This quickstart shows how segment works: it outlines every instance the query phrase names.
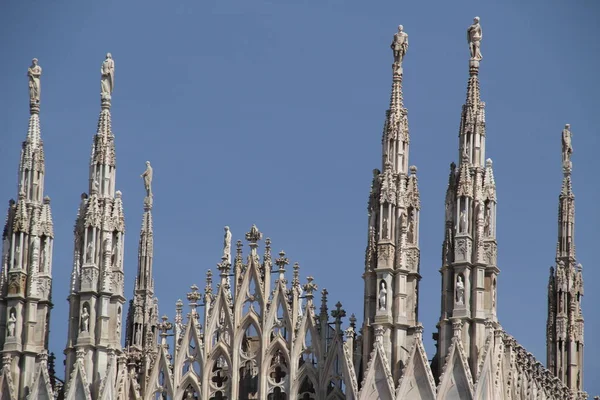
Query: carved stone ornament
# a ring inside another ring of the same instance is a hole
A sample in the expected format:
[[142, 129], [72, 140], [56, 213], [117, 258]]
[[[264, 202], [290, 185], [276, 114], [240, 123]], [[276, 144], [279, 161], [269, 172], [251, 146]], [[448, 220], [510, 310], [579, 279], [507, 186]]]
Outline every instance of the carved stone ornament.
[[480, 48], [482, 37], [482, 29], [480, 23], [479, 24], [480, 18], [476, 16], [472, 25], [468, 28], [467, 35], [471, 57], [471, 60], [479, 61], [483, 58], [481, 52]]

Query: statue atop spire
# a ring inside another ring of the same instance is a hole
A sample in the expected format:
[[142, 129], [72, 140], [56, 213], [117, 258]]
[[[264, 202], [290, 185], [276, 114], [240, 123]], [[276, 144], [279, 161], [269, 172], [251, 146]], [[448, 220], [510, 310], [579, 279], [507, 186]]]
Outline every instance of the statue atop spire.
[[480, 18], [476, 16], [472, 25], [468, 28], [467, 35], [469, 46], [471, 58], [472, 61], [479, 61], [483, 58], [480, 50], [480, 46], [482, 38], [482, 29], [480, 23], [479, 24]]
[[394, 36], [393, 42], [390, 47], [392, 48], [394, 57], [394, 63], [400, 66], [407, 51], [408, 47], [408, 34], [403, 30], [403, 26], [399, 24], [398, 28], [398, 32]]
[[30, 107], [31, 113], [39, 112], [39, 108], [41, 89], [41, 80], [42, 68], [38, 64], [37, 58], [33, 58], [32, 64], [28, 69], [27, 73], [29, 80], [29, 87]]
[[139, 175], [144, 179], [144, 183], [147, 197], [150, 198], [153, 196], [152, 193], [152, 189], [151, 187], [153, 175], [153, 170], [149, 161], [146, 161], [146, 169], [143, 174]]
[[571, 157], [573, 150], [571, 142], [571, 137], [570, 124], [566, 124], [562, 132], [562, 156], [563, 168], [566, 172], [570, 172], [572, 165], [571, 161]]
[[101, 98], [104, 100], [110, 100], [114, 87], [114, 70], [115, 68], [111, 53], [107, 53], [106, 58], [103, 62], [101, 68]]

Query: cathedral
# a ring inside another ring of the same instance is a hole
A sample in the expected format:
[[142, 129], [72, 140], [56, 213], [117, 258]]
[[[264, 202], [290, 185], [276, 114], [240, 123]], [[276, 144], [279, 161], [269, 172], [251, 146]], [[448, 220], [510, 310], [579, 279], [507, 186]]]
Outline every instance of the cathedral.
[[116, 187], [116, 152], [111, 120], [115, 64], [110, 52], [102, 63], [100, 111], [92, 145], [87, 193], [82, 193], [75, 222], [72, 271], [68, 298], [69, 316], [64, 352], [64, 376], [48, 347], [52, 297], [53, 223], [50, 198], [44, 194], [45, 162], [40, 118], [42, 69], [35, 58], [28, 70], [30, 119], [19, 165], [17, 200], [10, 200], [4, 229], [0, 283], [0, 400], [46, 399], [87, 400], [213, 399], [388, 400], [587, 399], [583, 386], [584, 321], [581, 309], [583, 290], [582, 268], [575, 257], [571, 128], [565, 124], [561, 136], [563, 178], [559, 193], [558, 232], [555, 265], [550, 271], [548, 287], [547, 356], [544, 365], [501, 327], [497, 312], [497, 223], [497, 197], [492, 160], [486, 157], [485, 105], [480, 90], [482, 28], [477, 16], [467, 31], [469, 53], [467, 91], [460, 118], [457, 164], [451, 162], [447, 186], [441, 264], [441, 309], [435, 333], [436, 351], [429, 359], [425, 351], [419, 314], [420, 248], [420, 198], [416, 167], [409, 163], [409, 134], [407, 112], [403, 102], [403, 61], [408, 51], [408, 35], [400, 25], [390, 45], [393, 53], [391, 96], [383, 127], [380, 169], [374, 169], [368, 202], [368, 222], [364, 272], [364, 304], [362, 322], [328, 299], [327, 290], [319, 290], [314, 277], [300, 278], [298, 264], [291, 265], [284, 251], [273, 254], [270, 240], [254, 225], [241, 237], [234, 237], [226, 226], [220, 262], [215, 273], [208, 269], [204, 288], [193, 285], [183, 301], [177, 301], [173, 317], [160, 316], [153, 277], [153, 216], [152, 167], [149, 161], [142, 176], [146, 192], [138, 249], [138, 264], [133, 290], [124, 286], [124, 207], [121, 193]]

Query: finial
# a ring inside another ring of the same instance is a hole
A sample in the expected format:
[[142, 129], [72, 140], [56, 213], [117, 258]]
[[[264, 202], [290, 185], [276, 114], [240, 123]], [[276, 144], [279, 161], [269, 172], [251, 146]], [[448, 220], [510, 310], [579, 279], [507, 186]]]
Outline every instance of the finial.
[[43, 199], [43, 204], [46, 204], [47, 205], [51, 203], [51, 199], [50, 197], [46, 195]]
[[572, 143], [572, 135], [570, 129], [570, 124], [565, 124], [565, 127], [562, 132], [562, 158], [563, 170], [565, 174], [570, 174], [572, 167], [571, 157], [573, 152]]
[[254, 224], [253, 224], [250, 230], [245, 236], [246, 240], [250, 243], [250, 247], [252, 248], [256, 248], [257, 244], [258, 241], [262, 239], [262, 234]]
[[206, 278], [205, 293], [206, 295], [210, 295], [212, 292], [212, 270], [208, 269], [206, 273]]
[[162, 322], [158, 323], [157, 326], [160, 332], [159, 336], [161, 337], [161, 346], [167, 346], [166, 339], [169, 336], [168, 331], [172, 329], [172, 323], [168, 322], [168, 317], [164, 314], [161, 318]]
[[357, 319], [354, 313], [352, 313], [349, 319], [350, 325], [354, 330], [356, 326], [356, 324]]
[[[189, 306], [191, 309], [192, 313], [195, 313], [198, 306], [197, 302], [200, 298], [200, 294], [198, 292], [199, 288], [196, 284], [192, 284], [190, 288], [191, 290], [192, 291], [187, 294], [187, 299], [189, 302]], [[181, 307], [183, 304], [180, 299], [175, 307], [179, 306], [179, 302], [181, 302]]]
[[28, 69], [27, 73], [29, 80], [30, 113], [35, 114], [39, 113], [40, 105], [41, 84], [41, 80], [42, 68], [38, 64], [38, 59], [33, 57], [32, 64]]
[[105, 59], [102, 64], [101, 69], [101, 91], [102, 109], [109, 109], [111, 104], [111, 97], [114, 87], [114, 72], [115, 68], [114, 61], [112, 57], [111, 53], [107, 53]]
[[79, 361], [83, 361], [84, 357], [85, 357], [86, 353], [85, 349], [82, 348], [78, 348], [76, 351], [76, 360]]
[[336, 309], [331, 312], [332, 317], [335, 319], [336, 328], [339, 330], [339, 328], [341, 325], [341, 319], [346, 316], [346, 312], [342, 307], [342, 303], [338, 301], [336, 304]]
[[321, 307], [321, 314], [325, 315], [326, 317], [327, 313], [327, 298], [328, 292], [326, 288], [323, 288], [321, 294], [322, 292]]
[[293, 267], [293, 275], [292, 286], [295, 287], [300, 287], [299, 272], [299, 264], [296, 262]]
[[493, 162], [491, 158], [487, 158], [486, 161], [486, 168], [492, 168], [493, 164]]
[[413, 176], [414, 175], [417, 173], [417, 167], [414, 165], [413, 165], [409, 167], [410, 172]]
[[390, 46], [393, 51], [394, 61], [393, 67], [394, 75], [402, 75], [402, 64], [403, 60], [408, 48], [408, 34], [404, 30], [403, 26], [399, 24], [397, 33], [395, 33], [391, 46]]
[[304, 292], [306, 293], [305, 295], [307, 299], [313, 299], [314, 295], [313, 294], [314, 291], [318, 289], [317, 284], [313, 283], [314, 279], [311, 275], [307, 277], [307, 282], [303, 287]]

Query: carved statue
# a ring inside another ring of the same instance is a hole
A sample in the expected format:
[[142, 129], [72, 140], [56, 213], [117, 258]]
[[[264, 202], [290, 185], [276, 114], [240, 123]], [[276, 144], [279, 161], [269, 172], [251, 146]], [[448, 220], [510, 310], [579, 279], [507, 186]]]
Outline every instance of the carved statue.
[[81, 318], [81, 332], [88, 332], [89, 330], [89, 318], [90, 316], [88, 311], [87, 306], [84, 306], [82, 311]]
[[414, 242], [414, 210], [409, 212], [408, 219], [407, 236], [407, 240], [410, 244]]
[[562, 154], [563, 164], [566, 168], [570, 168], [571, 163], [570, 161], [573, 150], [571, 142], [570, 124], [566, 124], [562, 132]]
[[121, 323], [122, 325], [121, 319], [121, 315], [119, 311], [117, 318], [116, 325], [116, 336], [120, 338], [121, 332]]
[[146, 169], [143, 174], [139, 175], [144, 179], [145, 190], [146, 188], [147, 197], [152, 197], [152, 190], [151, 186], [153, 177], [153, 170], [151, 166], [149, 161], [146, 161]]
[[16, 315], [14, 311], [11, 311], [8, 321], [7, 326], [7, 333], [8, 337], [13, 337], [15, 336], [16, 324], [17, 320]]
[[87, 246], [86, 257], [86, 261], [87, 263], [91, 263], [93, 262], [94, 254], [94, 246], [93, 241], [90, 241]]
[[480, 49], [480, 45], [482, 38], [482, 29], [479, 23], [480, 19], [479, 17], [475, 17], [472, 25], [468, 28], [467, 35], [471, 57], [471, 60], [478, 61], [482, 59], [482, 55]]
[[226, 257], [226, 261], [231, 264], [231, 243], [232, 235], [230, 231], [228, 226], [223, 227], [225, 231], [224, 238], [224, 248], [223, 252], [224, 252], [223, 256]]
[[20, 266], [20, 258], [21, 252], [20, 247], [18, 244], [15, 248], [14, 255], [14, 263], [13, 267], [15, 268], [19, 268]]
[[491, 236], [490, 221], [490, 216], [489, 212], [490, 211], [486, 212], [484, 219], [484, 236]]
[[140, 345], [141, 345], [141, 334], [142, 334], [141, 330], [141, 326], [137, 325], [137, 327], [135, 337], [135, 344]]
[[408, 48], [408, 34], [403, 31], [403, 26], [399, 24], [398, 28], [398, 32], [394, 36], [393, 42], [390, 47], [392, 48], [394, 57], [394, 63], [401, 64], [406, 53]]
[[382, 280], [380, 284], [379, 299], [379, 309], [383, 311], [385, 311], [387, 307], [387, 293], [385, 281]]
[[388, 239], [388, 222], [387, 217], [384, 217], [383, 220], [382, 235], [382, 239]]
[[32, 65], [28, 69], [27, 73], [29, 80], [29, 89], [30, 103], [35, 104], [40, 103], [41, 86], [41, 82], [40, 78], [42, 73], [42, 68], [38, 64], [37, 58], [32, 59]]
[[464, 285], [463, 280], [461, 275], [460, 274], [457, 278], [456, 287], [456, 304], [459, 305], [463, 305], [464, 303]]
[[114, 61], [110, 53], [107, 53], [106, 58], [103, 62], [101, 68], [101, 94], [102, 98], [110, 99], [112, 93], [114, 88]]
[[465, 233], [467, 230], [467, 216], [464, 210], [460, 212], [460, 217], [459, 230], [461, 233]]

